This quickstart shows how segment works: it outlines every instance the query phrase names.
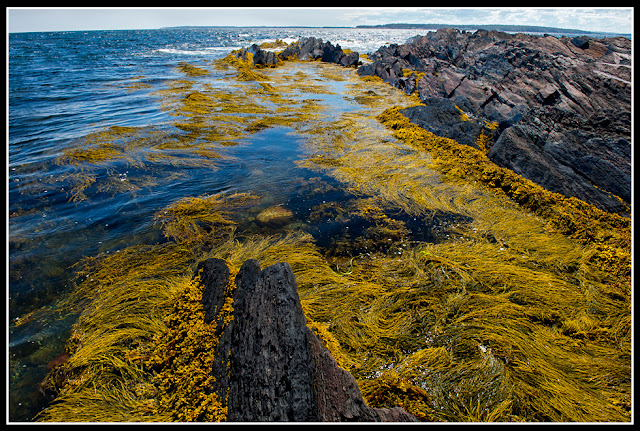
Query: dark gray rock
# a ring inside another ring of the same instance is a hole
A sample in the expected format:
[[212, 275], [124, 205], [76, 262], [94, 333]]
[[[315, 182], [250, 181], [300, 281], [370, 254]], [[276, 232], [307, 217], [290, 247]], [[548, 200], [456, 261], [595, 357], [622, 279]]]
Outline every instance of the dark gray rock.
[[261, 49], [255, 51], [253, 57], [253, 61], [254, 65], [258, 66], [269, 67], [274, 67], [277, 65], [278, 59], [276, 55], [273, 51], [269, 51]]
[[276, 264], [262, 271], [255, 284], [245, 283], [239, 286], [239, 301], [234, 300], [234, 324], [229, 358], [230, 364], [229, 372], [230, 378], [228, 401], [228, 421], [313, 421], [316, 409], [315, 393], [310, 390], [313, 383], [313, 369], [308, 366], [313, 361], [308, 347], [309, 336], [304, 315], [301, 308], [296, 306], [299, 302], [295, 279], [287, 264]]
[[339, 45], [334, 46], [328, 42], [323, 46], [323, 54], [321, 58], [322, 62], [335, 63], [340, 63], [340, 61], [345, 55]]
[[504, 166], [552, 191], [593, 203], [606, 211], [629, 215], [628, 208], [615, 195], [627, 202], [631, 202], [631, 166], [628, 162], [631, 158], [629, 142], [617, 132], [605, 133], [616, 128], [624, 129], [626, 121], [617, 115], [619, 121], [606, 121], [607, 127], [603, 126], [599, 119], [610, 117], [597, 115], [587, 119], [577, 114], [551, 108], [545, 107], [539, 109], [504, 130], [493, 145], [488, 155], [497, 165]]
[[[216, 334], [220, 338], [214, 355], [216, 359], [213, 363], [211, 373], [215, 377], [214, 382], [210, 390], [218, 395], [219, 399], [226, 400], [230, 387], [229, 361], [233, 339], [234, 320], [231, 320], [224, 329], [222, 320], [218, 320]], [[206, 317], [212, 311], [206, 307], [212, 302], [204, 302], [206, 292], [216, 291], [229, 284], [229, 271], [225, 261], [218, 259], [208, 259], [206, 262], [214, 260], [216, 265], [208, 265], [204, 266], [202, 281], [205, 287], [203, 294], [203, 303]], [[234, 297], [235, 301], [243, 302], [247, 294], [251, 292], [257, 281], [260, 274], [260, 266], [257, 260], [247, 260], [241, 267], [235, 279], [236, 288]], [[216, 307], [215, 318], [220, 309], [221, 305]], [[214, 296], [221, 296], [220, 291]], [[200, 263], [198, 268], [204, 264]]]
[[398, 78], [399, 84], [399, 88], [400, 88], [404, 90], [407, 95], [411, 94], [416, 91], [417, 87], [417, 85], [415, 75], [411, 75], [408, 77], [404, 77]]
[[314, 388], [317, 406], [316, 420], [324, 422], [417, 422], [416, 418], [401, 407], [387, 408], [371, 408], [366, 405], [362, 397], [355, 378], [345, 370], [341, 369], [316, 335], [310, 332], [310, 350], [315, 363], [314, 374]]
[[359, 53], [354, 51], [346, 54], [338, 44], [334, 46], [329, 42], [323, 42], [321, 38], [308, 37], [306, 38], [301, 38], [297, 43], [289, 45], [278, 56], [283, 59], [318, 60], [325, 62], [337, 64], [346, 67], [356, 67], [360, 64], [359, 59]]
[[204, 319], [206, 323], [212, 322], [217, 316], [219, 311], [224, 304], [225, 296], [229, 280], [229, 270], [224, 260], [220, 259], [208, 259], [199, 263], [196, 269], [196, 274], [200, 274], [203, 285], [206, 286], [202, 296], [202, 303], [205, 310], [206, 310]]
[[[288, 263], [279, 263], [261, 270], [257, 260], [248, 260], [242, 266], [236, 278], [233, 304], [234, 318], [226, 327], [220, 336], [212, 371], [216, 381], [210, 389], [218, 395], [220, 400], [226, 400], [228, 421], [242, 422], [299, 421], [418, 421], [402, 408], [376, 409], [366, 406], [354, 377], [339, 367], [329, 352], [318, 338], [307, 326], [298, 295], [296, 280]], [[219, 311], [218, 299], [222, 294], [213, 292], [228, 284], [229, 271], [220, 259], [209, 259], [198, 266], [198, 270], [202, 269], [202, 278], [207, 296], [202, 303]]]
[[297, 42], [286, 47], [279, 55], [283, 59], [315, 60], [321, 58], [323, 54], [323, 43], [322, 38], [308, 37], [306, 38], [302, 38]]
[[414, 123], [435, 134], [441, 136], [456, 140], [457, 142], [477, 148], [475, 142], [477, 138], [484, 129], [484, 124], [470, 119], [464, 121], [461, 117], [461, 113], [456, 103], [452, 99], [434, 98], [423, 99], [424, 106], [419, 105], [406, 108], [400, 111]]
[[400, 87], [399, 80], [403, 75], [402, 69], [406, 68], [409, 64], [406, 60], [395, 57], [385, 57], [385, 60], [380, 60], [358, 67], [358, 74], [362, 76], [367, 75], [380, 77], [385, 81], [396, 87]]
[[359, 53], [354, 51], [353, 51], [341, 58], [339, 64], [344, 67], [357, 67], [359, 63]]

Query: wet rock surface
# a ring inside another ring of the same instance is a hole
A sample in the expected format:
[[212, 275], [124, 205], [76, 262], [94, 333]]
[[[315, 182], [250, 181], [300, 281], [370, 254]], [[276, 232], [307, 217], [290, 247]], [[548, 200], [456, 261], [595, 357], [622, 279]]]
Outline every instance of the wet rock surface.
[[[496, 31], [461, 32], [455, 29], [442, 29], [412, 39], [405, 44], [382, 47], [370, 56], [372, 63], [360, 66], [357, 71], [361, 75], [374, 75], [407, 92], [416, 91], [426, 107], [409, 107], [402, 112], [413, 122], [441, 136], [446, 136], [472, 147], [486, 123], [495, 122], [497, 126], [487, 151], [490, 158], [499, 165], [510, 169], [552, 191], [582, 199], [610, 212], [630, 214], [631, 163], [631, 40], [621, 37], [599, 39], [582, 36], [576, 38], [503, 33]], [[457, 106], [465, 116], [455, 111]]]
[[[234, 319], [221, 332], [212, 371], [216, 381], [211, 390], [217, 393], [219, 399], [225, 400], [228, 409], [227, 420], [237, 422], [297, 421], [371, 421], [416, 421], [417, 419], [401, 408], [373, 409], [365, 404], [354, 377], [339, 367], [321, 341], [307, 326], [298, 295], [296, 281], [290, 266], [286, 263], [278, 263], [262, 270], [257, 260], [248, 260], [242, 265], [235, 280], [236, 287], [233, 298]], [[219, 310], [218, 291], [224, 291], [224, 279], [228, 283], [229, 271], [224, 261], [219, 259], [208, 259], [199, 266], [205, 289], [203, 297], [207, 315], [214, 314]]]
[[346, 67], [356, 67], [360, 64], [359, 59], [359, 53], [354, 51], [347, 53], [343, 51], [339, 44], [333, 45], [330, 41], [323, 42], [321, 38], [309, 37], [299, 39], [300, 41], [287, 47], [278, 55], [284, 59], [289, 59], [296, 58], [302, 60], [320, 60], [324, 62], [334, 63]]

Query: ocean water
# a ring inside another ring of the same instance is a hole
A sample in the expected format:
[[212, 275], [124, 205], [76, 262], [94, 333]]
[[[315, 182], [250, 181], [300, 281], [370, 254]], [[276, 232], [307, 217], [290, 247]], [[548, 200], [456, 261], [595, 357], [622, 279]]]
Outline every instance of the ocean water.
[[[8, 176], [11, 258], [17, 258], [25, 244], [41, 243], [44, 238], [59, 237], [62, 243], [51, 247], [65, 247], [70, 236], [87, 227], [98, 226], [113, 228], [116, 223], [109, 224], [109, 212], [126, 211], [119, 202], [113, 207], [82, 205], [62, 211], [68, 200], [66, 190], [43, 187], [46, 180], [64, 175], [66, 167], [53, 163], [67, 148], [87, 136], [113, 126], [126, 127], [156, 127], [171, 121], [171, 116], [154, 93], [165, 84], [184, 76], [175, 68], [180, 61], [196, 64], [223, 57], [233, 49], [277, 39], [294, 40], [304, 36], [316, 36], [364, 53], [387, 43], [401, 43], [414, 34], [408, 31], [293, 29], [250, 29], [185, 29], [36, 33], [10, 34], [9, 39], [9, 89]], [[36, 305], [41, 305], [38, 301], [40, 281], [26, 285], [19, 279], [10, 278], [10, 317], [14, 318]], [[178, 184], [173, 184], [178, 196], [186, 191]], [[31, 250], [28, 260], [37, 260], [38, 252]], [[54, 259], [55, 253], [48, 251], [42, 258]], [[88, 252], [97, 251], [96, 247], [87, 244]], [[121, 173], [122, 181], [126, 180], [126, 171]], [[167, 202], [177, 196], [167, 196]]]
[[[160, 30], [23, 33], [9, 35], [8, 151], [8, 290], [9, 418], [13, 421], [29, 421], [47, 402], [40, 392], [39, 384], [47, 372], [47, 364], [61, 352], [74, 316], [58, 319], [52, 306], [73, 287], [74, 265], [84, 258], [120, 250], [133, 244], [161, 241], [159, 230], [153, 224], [153, 213], [181, 198], [230, 191], [250, 191], [267, 196], [275, 204], [296, 193], [294, 178], [317, 175], [293, 166], [299, 150], [296, 139], [281, 128], [268, 129], [255, 136], [250, 147], [239, 146], [232, 149], [233, 161], [221, 164], [213, 173], [205, 167], [186, 168], [132, 163], [113, 163], [107, 171], [96, 173], [98, 180], [113, 180], [109, 184], [133, 184], [117, 193], [99, 189], [86, 199], [72, 194], [69, 174], [77, 168], [57, 161], [70, 149], [78, 148], [101, 132], [113, 127], [126, 127], [160, 131], [175, 120], [157, 92], [185, 76], [175, 67], [182, 62], [200, 66], [223, 57], [232, 50], [279, 39], [289, 42], [307, 36], [314, 36], [362, 53], [372, 52], [384, 44], [401, 43], [422, 32], [413, 30], [293, 28], [177, 28]], [[356, 108], [339, 97], [315, 95], [322, 103], [331, 105], [337, 113]], [[226, 85], [223, 73], [212, 72], [210, 85]], [[153, 183], [153, 177], [172, 178], [166, 182]], [[147, 183], [133, 183], [133, 179], [145, 177]], [[334, 84], [337, 94], [343, 89], [338, 81]]]
[[[270, 196], [274, 203], [287, 191], [296, 152], [295, 141], [279, 128], [269, 129], [256, 136], [250, 149], [238, 147], [234, 156], [241, 162], [224, 165], [211, 173], [205, 168], [174, 169], [172, 180], [159, 186], [147, 185], [135, 192], [109, 193], [95, 192], [86, 198], [73, 198], [69, 176], [74, 167], [57, 161], [71, 148], [80, 148], [89, 137], [113, 127], [163, 128], [173, 120], [169, 110], [164, 109], [157, 91], [184, 77], [176, 67], [180, 62], [201, 65], [226, 56], [231, 50], [280, 39], [288, 42], [311, 35], [365, 54], [389, 43], [402, 43], [417, 33], [407, 30], [276, 28], [231, 28], [177, 29], [160, 30], [23, 33], [9, 35], [9, 107], [7, 186], [9, 194], [8, 287], [10, 421], [29, 421], [46, 403], [38, 385], [47, 372], [47, 364], [61, 352], [74, 316], [59, 318], [46, 312], [72, 288], [74, 265], [85, 257], [117, 251], [132, 244], [161, 241], [158, 229], [153, 226], [153, 213], [180, 198], [243, 189]], [[167, 174], [174, 167], [154, 165], [153, 169], [129, 164], [112, 164], [110, 171], [98, 173], [98, 181], [108, 175], [126, 184], [136, 178]], [[221, 80], [212, 72], [211, 85], [225, 85]], [[336, 109], [343, 109], [341, 101], [335, 99]]]

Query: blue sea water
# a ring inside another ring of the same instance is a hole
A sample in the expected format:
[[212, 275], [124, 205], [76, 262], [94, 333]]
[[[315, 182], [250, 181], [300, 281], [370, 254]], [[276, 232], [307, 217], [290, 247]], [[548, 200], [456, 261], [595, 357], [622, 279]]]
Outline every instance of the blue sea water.
[[[96, 196], [83, 202], [70, 202], [68, 192], [51, 180], [65, 175], [68, 167], [53, 162], [68, 148], [90, 134], [115, 126], [160, 127], [172, 120], [154, 91], [183, 76], [175, 68], [179, 62], [199, 63], [224, 57], [231, 50], [278, 39], [291, 41], [308, 36], [320, 37], [344, 48], [366, 53], [391, 43], [401, 43], [425, 31], [377, 29], [287, 28], [176, 28], [152, 30], [31, 33], [8, 34], [8, 131], [7, 160], [9, 280], [7, 291], [9, 323], [18, 319], [28, 322], [8, 331], [10, 386], [9, 418], [13, 421], [29, 421], [46, 402], [38, 392], [38, 383], [46, 373], [46, 363], [52, 359], [53, 349], [39, 354], [43, 344], [62, 343], [71, 321], [29, 319], [31, 311], [46, 309], [70, 289], [73, 265], [85, 257], [116, 250], [137, 242], [155, 241], [159, 237], [150, 220], [154, 212], [179, 198], [232, 190], [249, 170], [270, 172], [262, 176], [259, 185], [267, 193], [277, 194], [290, 174], [287, 170], [294, 157], [291, 138], [285, 139], [283, 130], [275, 129], [264, 131], [250, 149], [240, 147], [236, 155], [242, 159], [242, 169], [235, 167], [214, 175], [194, 173], [176, 179], [170, 184], [139, 194], [123, 194], [117, 198]], [[117, 171], [121, 181], [143, 173], [131, 169]], [[281, 169], [262, 169], [275, 161], [282, 162]], [[131, 86], [137, 84], [144, 85], [131, 92]]]
[[[155, 92], [173, 81], [184, 77], [176, 67], [178, 63], [202, 64], [223, 57], [232, 50], [278, 39], [292, 41], [307, 36], [318, 37], [364, 53], [390, 43], [402, 43], [414, 35], [415, 31], [399, 30], [279, 28], [225, 28], [189, 29], [178, 28], [152, 30], [31, 33], [8, 34], [8, 177], [8, 306], [9, 388], [9, 418], [13, 421], [28, 421], [47, 403], [39, 392], [39, 383], [47, 372], [46, 365], [61, 349], [73, 318], [59, 319], [44, 312], [72, 288], [73, 266], [83, 258], [105, 252], [115, 252], [132, 244], [159, 241], [158, 229], [153, 229], [153, 213], [180, 198], [231, 190], [243, 180], [246, 187], [261, 187], [260, 194], [281, 194], [293, 168], [294, 140], [278, 129], [267, 130], [255, 137], [252, 147], [235, 150], [242, 163], [225, 167], [213, 173], [193, 169], [161, 187], [145, 188], [141, 193], [121, 193], [115, 196], [97, 194], [77, 202], [70, 202], [68, 184], [62, 180], [70, 167], [54, 163], [59, 156], [91, 134], [116, 126], [141, 127], [161, 127], [173, 120]], [[155, 175], [132, 166], [113, 166], [120, 180], [125, 181], [139, 175]], [[251, 185], [246, 178], [250, 172], [269, 172]], [[279, 169], [265, 168], [278, 162]]]
[[[162, 29], [158, 30], [28, 33], [9, 34], [9, 88], [8, 175], [11, 257], [17, 259], [24, 242], [41, 242], [54, 236], [77, 235], [81, 229], [100, 224], [109, 225], [109, 212], [123, 211], [119, 202], [114, 208], [102, 205], [77, 205], [66, 211], [66, 195], [60, 190], [45, 190], [37, 183], [63, 173], [64, 167], [52, 163], [68, 146], [85, 136], [112, 126], [158, 126], [171, 120], [170, 116], [153, 93], [165, 83], [182, 77], [176, 66], [179, 62], [196, 63], [223, 57], [234, 49], [277, 39], [294, 40], [304, 36], [316, 36], [362, 52], [373, 51], [383, 44], [403, 42], [415, 33], [404, 30], [381, 31], [367, 30], [352, 30], [236, 28], [213, 28], [209, 29]], [[49, 282], [45, 280], [30, 280], [30, 286], [12, 277], [9, 294], [11, 303], [10, 317], [14, 318], [31, 306], [40, 305], [38, 290]], [[152, 89], [131, 91], [130, 86], [141, 81]], [[30, 247], [29, 261], [37, 260], [34, 248]], [[174, 184], [175, 194], [186, 192], [179, 184]], [[42, 258], [55, 259], [55, 255], [48, 251]], [[87, 252], [95, 251], [95, 247], [86, 244]], [[180, 196], [165, 196], [166, 202]]]

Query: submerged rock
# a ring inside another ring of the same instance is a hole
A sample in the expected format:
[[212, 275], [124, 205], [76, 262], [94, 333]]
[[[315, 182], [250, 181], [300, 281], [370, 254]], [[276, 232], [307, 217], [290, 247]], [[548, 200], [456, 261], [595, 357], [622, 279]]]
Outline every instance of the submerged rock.
[[[288, 263], [279, 263], [261, 270], [257, 260], [248, 260], [242, 266], [235, 280], [236, 286], [233, 297], [233, 319], [221, 333], [212, 372], [216, 380], [212, 389], [220, 400], [225, 400], [228, 411], [226, 420], [244, 422], [289, 421], [418, 421], [402, 408], [379, 409], [371, 408], [365, 404], [354, 377], [340, 367], [319, 339], [307, 326], [298, 295], [295, 277]], [[218, 259], [209, 259], [200, 265], [202, 281], [205, 285], [203, 300], [208, 315], [218, 309], [218, 301], [208, 299], [221, 296], [211, 292], [221, 291], [224, 279], [229, 277], [225, 262]]]
[[[374, 75], [405, 91], [414, 90], [408, 79], [419, 74], [416, 90], [426, 107], [411, 107], [402, 111], [411, 121], [440, 135], [455, 139], [464, 144], [474, 146], [482, 122], [498, 124], [495, 134], [485, 149], [496, 164], [510, 169], [552, 191], [584, 200], [608, 211], [627, 215], [630, 211], [631, 167], [631, 40], [622, 37], [598, 39], [583, 36], [576, 38], [514, 34], [492, 31], [466, 32], [448, 28], [416, 37], [404, 44], [385, 46], [369, 56], [373, 62], [358, 68], [359, 75]], [[467, 112], [469, 124], [457, 119], [452, 106]]]
[[257, 220], [262, 223], [267, 225], [274, 226], [286, 225], [288, 223], [292, 220], [293, 214], [289, 209], [279, 206], [271, 206], [261, 211], [256, 217]]

